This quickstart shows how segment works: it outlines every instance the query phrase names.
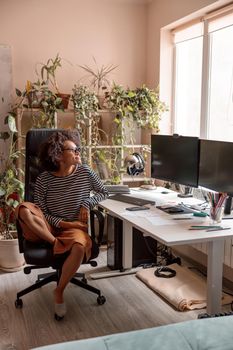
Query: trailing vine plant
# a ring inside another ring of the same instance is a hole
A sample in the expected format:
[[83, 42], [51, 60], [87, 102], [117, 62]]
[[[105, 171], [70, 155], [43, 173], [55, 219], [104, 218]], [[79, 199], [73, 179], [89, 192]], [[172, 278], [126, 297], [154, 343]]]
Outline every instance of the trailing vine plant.
[[92, 134], [92, 145], [94, 145], [98, 145], [100, 141], [100, 137], [98, 131], [99, 114], [98, 113], [98, 100], [95, 93], [90, 90], [87, 86], [83, 85], [74, 85], [73, 90], [72, 88], [73, 94], [72, 92], [71, 100], [73, 103], [75, 115], [75, 126], [79, 131], [81, 139], [81, 142], [83, 146], [82, 151], [82, 158], [84, 162], [89, 163], [88, 155], [88, 151], [87, 147], [91, 145], [86, 145], [86, 139], [90, 141], [90, 137], [88, 137], [88, 133], [90, 136], [90, 129]]
[[[141, 128], [155, 129], [159, 133], [159, 122], [163, 113], [168, 110], [166, 104], [159, 99], [159, 93], [158, 89], [154, 90], [150, 89], [144, 85], [141, 87], [133, 90], [129, 88], [125, 90], [122, 86], [115, 84], [112, 89], [107, 95], [106, 100], [109, 108], [118, 112], [118, 117], [114, 120], [118, 125], [122, 125], [125, 120], [128, 127], [134, 130], [132, 122], [133, 120], [136, 124], [136, 127]], [[122, 136], [124, 142], [124, 131]]]

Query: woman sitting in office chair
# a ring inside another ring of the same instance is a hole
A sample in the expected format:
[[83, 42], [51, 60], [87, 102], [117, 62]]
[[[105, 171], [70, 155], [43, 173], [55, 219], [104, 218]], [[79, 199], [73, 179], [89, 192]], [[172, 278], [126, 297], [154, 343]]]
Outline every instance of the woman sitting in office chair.
[[[70, 253], [63, 264], [62, 273], [57, 287], [54, 291], [55, 313], [61, 317], [65, 315], [66, 311], [63, 295], [65, 288], [79, 267], [85, 256], [87, 261], [90, 258], [92, 242], [88, 233], [88, 214], [90, 209], [107, 197], [107, 192], [100, 179], [87, 165], [82, 165], [80, 154], [80, 141], [79, 134], [74, 131], [67, 130], [54, 132], [41, 147], [39, 157], [42, 167], [45, 171], [38, 176], [36, 182], [34, 196], [34, 203], [26, 202], [21, 203], [16, 210], [16, 215], [20, 222], [25, 239], [36, 242], [43, 240], [52, 243], [54, 254], [60, 254], [70, 251]], [[91, 191], [94, 191], [94, 195], [90, 197]]]

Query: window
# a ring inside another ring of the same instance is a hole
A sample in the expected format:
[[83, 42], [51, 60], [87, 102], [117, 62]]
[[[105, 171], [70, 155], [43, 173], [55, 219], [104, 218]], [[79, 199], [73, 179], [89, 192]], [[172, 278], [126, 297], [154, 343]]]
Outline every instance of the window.
[[173, 113], [174, 123], [173, 132], [183, 135], [196, 136], [219, 140], [233, 141], [233, 47], [232, 43], [233, 31], [233, 12], [216, 17], [212, 16], [194, 24], [187, 25], [186, 28], [173, 30], [174, 44], [174, 108]]
[[[233, 15], [224, 17], [209, 26], [210, 50], [209, 71], [210, 69], [209, 82], [209, 113], [208, 138], [220, 140], [233, 141], [233, 48], [232, 44], [233, 30]], [[230, 17], [232, 24], [228, 26]], [[226, 27], [219, 28], [219, 24]]]
[[175, 83], [175, 115], [174, 132], [181, 135], [192, 136], [199, 136], [200, 124], [201, 88], [202, 55], [203, 38], [201, 35], [201, 24], [195, 25], [177, 33], [175, 37], [176, 46], [175, 47], [176, 62], [175, 67], [176, 76]]

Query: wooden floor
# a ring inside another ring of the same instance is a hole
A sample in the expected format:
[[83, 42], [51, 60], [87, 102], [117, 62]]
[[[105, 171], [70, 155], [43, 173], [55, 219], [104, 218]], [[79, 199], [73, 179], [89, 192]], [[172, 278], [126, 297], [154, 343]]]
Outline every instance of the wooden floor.
[[[66, 290], [65, 296], [67, 307], [67, 315], [60, 323], [54, 319], [53, 306], [53, 296], [54, 282], [23, 297], [23, 309], [16, 309], [14, 305], [17, 291], [27, 287], [36, 280], [38, 270], [26, 276], [22, 271], [11, 273], [0, 273], [0, 350], [11, 350], [15, 349], [22, 350], [50, 344], [73, 340], [93, 337], [163, 325], [197, 318], [199, 311], [178, 312], [170, 306], [133, 275], [128, 275], [95, 280], [90, 280], [89, 283], [101, 289], [107, 301], [103, 306], [97, 304], [95, 295], [70, 284]], [[102, 248], [98, 261], [98, 267], [93, 268], [86, 264], [82, 269], [91, 273], [106, 270], [106, 248]]]

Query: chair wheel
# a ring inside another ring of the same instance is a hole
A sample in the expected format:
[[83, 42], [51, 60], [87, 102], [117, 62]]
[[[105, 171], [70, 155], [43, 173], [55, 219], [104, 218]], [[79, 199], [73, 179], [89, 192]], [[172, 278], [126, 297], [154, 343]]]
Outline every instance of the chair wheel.
[[97, 302], [99, 305], [103, 305], [106, 301], [106, 298], [103, 296], [98, 296], [97, 298]]
[[64, 317], [65, 316], [58, 316], [55, 312], [54, 317], [57, 321], [61, 321]]
[[23, 303], [22, 299], [16, 299], [15, 302], [15, 307], [19, 309], [21, 309], [23, 307]]

